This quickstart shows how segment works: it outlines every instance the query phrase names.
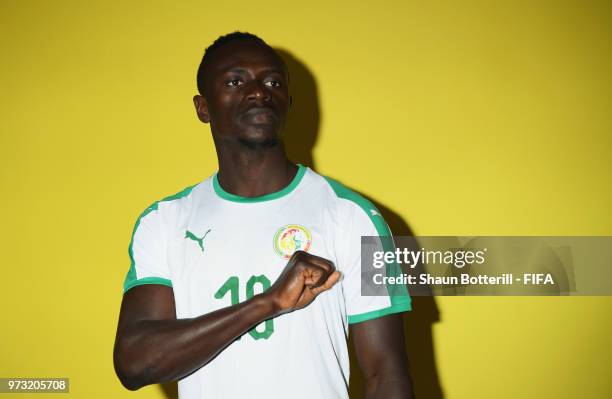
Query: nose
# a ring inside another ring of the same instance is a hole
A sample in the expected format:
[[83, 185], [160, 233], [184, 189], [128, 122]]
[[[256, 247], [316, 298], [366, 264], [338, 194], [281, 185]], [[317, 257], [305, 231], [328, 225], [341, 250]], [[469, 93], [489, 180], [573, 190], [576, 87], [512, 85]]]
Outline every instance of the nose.
[[269, 101], [271, 97], [269, 92], [263, 83], [257, 80], [253, 80], [249, 85], [247, 95], [247, 99], [250, 101], [261, 101], [265, 102]]

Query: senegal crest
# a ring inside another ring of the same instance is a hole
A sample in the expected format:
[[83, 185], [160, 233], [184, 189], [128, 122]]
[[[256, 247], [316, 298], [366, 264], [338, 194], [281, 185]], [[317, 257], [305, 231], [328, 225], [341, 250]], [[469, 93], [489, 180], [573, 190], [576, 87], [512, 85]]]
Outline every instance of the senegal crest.
[[301, 250], [306, 252], [310, 249], [312, 240], [310, 231], [301, 225], [291, 224], [282, 227], [277, 231], [274, 237], [273, 244], [276, 253], [284, 259], [289, 259], [295, 251]]

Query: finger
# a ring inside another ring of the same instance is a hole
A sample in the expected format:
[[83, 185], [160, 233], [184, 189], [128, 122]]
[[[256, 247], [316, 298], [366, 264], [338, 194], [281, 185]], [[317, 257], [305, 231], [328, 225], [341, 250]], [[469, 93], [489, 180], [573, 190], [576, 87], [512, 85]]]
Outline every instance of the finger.
[[316, 256], [317, 255], [310, 255], [309, 262], [318, 266], [327, 271], [328, 273], [329, 274], [335, 270], [335, 266], [334, 266], [333, 262], [330, 261], [324, 258]]
[[315, 283], [309, 286], [312, 288], [316, 288], [323, 285], [329, 278], [333, 273], [335, 270], [333, 267], [328, 269], [322, 268], [318, 266], [309, 266], [312, 268], [316, 267], [316, 274], [317, 278]]
[[304, 284], [312, 288], [320, 286], [325, 282], [331, 273], [331, 272], [318, 266], [310, 264], [305, 267], [304, 270], [305, 279]]
[[323, 278], [325, 274], [325, 270], [322, 269], [316, 266], [308, 265], [303, 269], [302, 274], [303, 281], [304, 285], [311, 287], [317, 286], [322, 284], [326, 280]]
[[319, 256], [309, 253], [300, 250], [295, 252], [294, 255], [301, 260], [318, 266], [328, 271], [333, 271], [335, 268], [334, 263], [329, 260]]
[[322, 292], [329, 290], [331, 288], [337, 283], [341, 276], [341, 273], [338, 271], [334, 271], [324, 283], [320, 286], [311, 288], [311, 292], [315, 295], [317, 295]]

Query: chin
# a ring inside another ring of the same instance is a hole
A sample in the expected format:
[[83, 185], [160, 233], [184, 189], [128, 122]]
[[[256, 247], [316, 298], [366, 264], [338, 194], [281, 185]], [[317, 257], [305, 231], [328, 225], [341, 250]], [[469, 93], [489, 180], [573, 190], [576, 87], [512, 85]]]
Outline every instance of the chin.
[[258, 138], [257, 139], [245, 137], [242, 137], [237, 140], [246, 147], [253, 149], [257, 149], [268, 148], [276, 147], [280, 142], [280, 138], [276, 136], [272, 137]]
[[270, 148], [275, 146], [280, 143], [280, 137], [277, 133], [275, 126], [261, 126], [254, 129], [250, 128], [245, 131], [238, 139], [240, 143], [250, 148]]

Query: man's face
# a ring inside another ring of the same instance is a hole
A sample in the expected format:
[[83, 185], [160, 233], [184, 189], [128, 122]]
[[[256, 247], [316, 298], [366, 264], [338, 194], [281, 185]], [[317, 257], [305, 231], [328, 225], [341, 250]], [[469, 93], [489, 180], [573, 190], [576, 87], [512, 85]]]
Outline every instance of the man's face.
[[283, 128], [289, 105], [289, 100], [287, 76], [284, 65], [279, 57], [273, 50], [253, 41], [245, 40], [226, 44], [215, 52], [205, 71], [205, 99], [197, 95], [194, 100], [200, 121], [211, 123], [211, 129], [216, 140], [238, 141], [252, 147], [271, 145], [277, 142]]

